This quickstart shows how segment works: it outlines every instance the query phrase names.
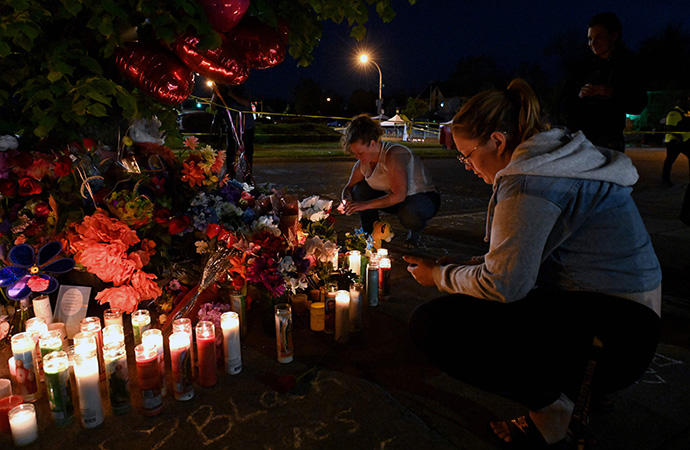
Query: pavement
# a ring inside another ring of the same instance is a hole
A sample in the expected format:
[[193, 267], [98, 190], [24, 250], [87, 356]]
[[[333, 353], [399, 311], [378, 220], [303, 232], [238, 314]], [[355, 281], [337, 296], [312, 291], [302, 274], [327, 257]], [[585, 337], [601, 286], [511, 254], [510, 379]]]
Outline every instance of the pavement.
[[[282, 365], [275, 361], [275, 341], [258, 310], [250, 314], [249, 333], [242, 344], [244, 370], [237, 376], [220, 376], [216, 388], [197, 388], [196, 396], [188, 402], [176, 402], [167, 396], [162, 415], [146, 418], [137, 411], [138, 399], [134, 394], [134, 411], [122, 416], [112, 415], [106, 403], [105, 424], [88, 431], [75, 424], [61, 428], [52, 424], [45, 398], [37, 403], [41, 439], [28, 448], [175, 449], [497, 449], [502, 447], [489, 431], [488, 421], [526, 413], [522, 406], [455, 380], [429, 364], [410, 344], [406, 323], [415, 306], [440, 294], [435, 289], [418, 286], [406, 271], [401, 256], [409, 251], [402, 247], [403, 230], [393, 216], [386, 216], [398, 234], [388, 246], [393, 259], [391, 296], [366, 312], [364, 331], [346, 343], [334, 343], [332, 335], [310, 332], [305, 317], [296, 317], [294, 330], [295, 362]], [[664, 149], [627, 149], [641, 176], [632, 193], [647, 226], [662, 265], [664, 279], [661, 340], [651, 366], [638, 382], [617, 394], [606, 409], [592, 412], [590, 428], [593, 449], [687, 450], [690, 446], [690, 293], [686, 279], [690, 273], [690, 229], [677, 219], [688, 176], [685, 160], [677, 161], [673, 173], [674, 187], [662, 187], [660, 177]], [[432, 176], [442, 192], [442, 208], [426, 229], [423, 248], [415, 251], [436, 256], [450, 253], [471, 256], [481, 254], [487, 249], [482, 240], [490, 187], [464, 170], [453, 158], [426, 160]], [[304, 195], [318, 194], [335, 200], [350, 171], [352, 161], [256, 160], [255, 167], [257, 182], [272, 182]], [[337, 216], [340, 234], [359, 226], [357, 218]], [[0, 435], [0, 448], [12, 448], [9, 435]], [[5, 365], [0, 365], [0, 377], [7, 377]], [[136, 372], [130, 360], [130, 375]], [[0, 346], [3, 356], [9, 350]]]

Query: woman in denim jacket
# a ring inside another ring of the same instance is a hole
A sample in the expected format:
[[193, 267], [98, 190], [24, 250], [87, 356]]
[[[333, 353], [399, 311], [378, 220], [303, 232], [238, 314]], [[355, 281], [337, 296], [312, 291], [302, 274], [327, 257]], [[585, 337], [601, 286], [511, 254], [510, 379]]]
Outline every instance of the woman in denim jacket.
[[452, 294], [423, 304], [416, 310], [411, 321], [411, 334], [416, 343], [449, 374], [485, 389], [505, 395], [523, 403], [530, 411], [525, 417], [491, 423], [495, 435], [507, 442], [528, 440], [528, 445], [557, 443], [566, 436], [587, 361], [591, 358], [593, 340], [602, 345], [591, 387], [595, 401], [604, 395], [632, 384], [643, 373], [653, 356], [657, 345], [661, 296], [661, 270], [648, 234], [630, 194], [638, 175], [630, 159], [622, 153], [594, 146], [581, 132], [572, 134], [562, 129], [551, 129], [541, 121], [539, 103], [528, 83], [516, 78], [504, 91], [485, 91], [471, 98], [453, 118], [453, 136], [461, 163], [494, 187], [488, 210], [486, 239], [491, 247], [484, 256], [462, 264], [406, 256], [409, 271], [419, 283]]

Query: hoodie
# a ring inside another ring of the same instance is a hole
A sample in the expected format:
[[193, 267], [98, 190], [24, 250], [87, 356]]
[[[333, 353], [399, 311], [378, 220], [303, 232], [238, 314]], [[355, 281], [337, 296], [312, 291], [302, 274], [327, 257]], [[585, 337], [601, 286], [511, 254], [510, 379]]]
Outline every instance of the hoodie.
[[487, 214], [487, 240], [490, 246], [481, 265], [448, 265], [434, 267], [433, 276], [437, 288], [444, 292], [465, 294], [484, 299], [510, 302], [523, 298], [535, 287], [572, 291], [599, 292], [629, 299], [645, 305], [660, 314], [661, 271], [648, 234], [630, 194], [638, 176], [632, 162], [625, 154], [594, 146], [581, 132], [571, 134], [562, 129], [554, 129], [538, 134], [517, 146], [508, 165], [496, 174]]

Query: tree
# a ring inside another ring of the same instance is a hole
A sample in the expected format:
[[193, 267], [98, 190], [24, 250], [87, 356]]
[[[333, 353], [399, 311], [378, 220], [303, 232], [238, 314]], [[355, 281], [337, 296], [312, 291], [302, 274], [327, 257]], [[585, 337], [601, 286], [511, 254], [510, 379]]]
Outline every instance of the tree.
[[301, 79], [295, 89], [295, 112], [298, 114], [319, 114], [323, 94], [320, 85], [315, 81], [306, 77], [305, 79]]
[[429, 109], [427, 102], [418, 98], [408, 97], [406, 105], [402, 112], [411, 119], [414, 119], [423, 115], [427, 113]]
[[371, 91], [366, 91], [362, 89], [356, 89], [352, 94], [348, 102], [347, 109], [348, 115], [353, 116], [363, 113], [373, 114], [376, 109], [376, 102], [377, 96]]
[[[221, 36], [210, 27], [202, 7], [194, 0], [63, 0], [59, 1], [29, 0], [8, 0], [0, 8], [0, 102], [1, 108], [0, 133], [19, 133], [26, 141], [31, 137], [49, 142], [63, 142], [104, 127], [116, 128], [134, 118], [155, 115], [161, 120], [170, 137], [177, 135], [174, 108], [157, 102], [130, 86], [119, 77], [113, 63], [113, 54], [117, 48], [133, 38], [145, 42], [170, 44], [181, 34], [191, 31], [200, 37], [200, 46], [211, 49], [220, 46]], [[289, 28], [289, 53], [301, 65], [309, 65], [311, 54], [320, 39], [323, 20], [339, 23], [347, 20], [354, 38], [363, 39], [370, 6], [375, 4], [376, 13], [387, 23], [395, 16], [390, 0], [355, 0], [344, 2], [337, 0], [253, 0], [247, 14], [275, 27], [283, 20]]]

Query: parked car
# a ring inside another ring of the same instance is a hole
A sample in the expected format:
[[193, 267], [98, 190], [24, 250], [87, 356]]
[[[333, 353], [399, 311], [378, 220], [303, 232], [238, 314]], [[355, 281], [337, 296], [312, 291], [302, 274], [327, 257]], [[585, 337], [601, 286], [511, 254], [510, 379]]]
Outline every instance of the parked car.
[[198, 137], [201, 142], [212, 146], [216, 146], [223, 141], [228, 130], [222, 126], [213, 126], [214, 115], [204, 110], [192, 109], [190, 110], [184, 110], [177, 116], [177, 123], [179, 131], [184, 135], [194, 135]]
[[451, 150], [456, 150], [455, 144], [452, 138], [452, 121], [448, 121], [440, 124], [439, 129], [439, 142], [442, 147]]

